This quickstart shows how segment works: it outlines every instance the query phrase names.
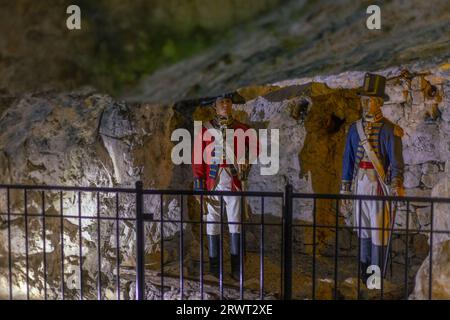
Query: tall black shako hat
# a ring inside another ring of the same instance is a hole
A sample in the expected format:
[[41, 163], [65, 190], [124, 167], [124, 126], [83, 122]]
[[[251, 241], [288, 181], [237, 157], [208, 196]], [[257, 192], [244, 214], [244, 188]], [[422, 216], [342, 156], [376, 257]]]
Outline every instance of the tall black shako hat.
[[389, 100], [389, 96], [385, 93], [386, 77], [376, 74], [366, 73], [364, 79], [363, 87], [356, 93], [360, 96], [376, 97], [380, 97], [387, 101]]

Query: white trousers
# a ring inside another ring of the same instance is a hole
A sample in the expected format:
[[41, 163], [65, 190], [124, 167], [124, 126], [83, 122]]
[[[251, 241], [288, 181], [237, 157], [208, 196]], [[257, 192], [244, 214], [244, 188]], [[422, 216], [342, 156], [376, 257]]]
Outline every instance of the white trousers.
[[[241, 226], [234, 223], [241, 223], [241, 210], [240, 197], [234, 196], [223, 196], [223, 208], [227, 215], [228, 225], [230, 233], [241, 233]], [[207, 205], [207, 214], [206, 218], [207, 226], [206, 231], [208, 235], [219, 235], [221, 231], [221, 227], [220, 223], [221, 219], [221, 207], [220, 196], [208, 196]], [[219, 179], [215, 190], [220, 191], [231, 191], [232, 185], [232, 179], [226, 170], [222, 169], [221, 168], [219, 177], [216, 178]], [[225, 217], [223, 217], [221, 222], [225, 222]], [[214, 223], [207, 223], [209, 222], [216, 222]]]
[[[383, 208], [383, 201], [367, 200], [355, 200], [354, 204], [355, 210], [355, 224], [359, 238], [372, 238], [372, 244], [379, 246], [383, 245], [387, 245], [389, 234], [390, 219], [388, 207], [389, 204], [386, 201], [384, 211]], [[361, 195], [378, 195], [377, 191], [378, 187], [377, 177], [374, 169], [359, 169], [356, 180], [356, 194]], [[384, 221], [384, 230], [364, 229], [365, 228], [382, 228]], [[361, 226], [362, 230], [359, 230], [359, 226]]]

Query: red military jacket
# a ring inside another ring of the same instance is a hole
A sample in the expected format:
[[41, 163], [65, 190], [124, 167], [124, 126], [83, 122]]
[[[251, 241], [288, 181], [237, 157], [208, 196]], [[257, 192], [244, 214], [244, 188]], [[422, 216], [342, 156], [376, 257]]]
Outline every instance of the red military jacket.
[[[234, 140], [234, 152], [235, 160], [234, 165], [230, 163], [227, 163], [225, 159], [224, 163], [213, 164], [212, 158], [216, 155], [216, 150], [210, 152], [208, 151], [213, 150], [214, 139], [207, 131], [208, 123], [204, 123], [201, 130], [194, 140], [193, 157], [193, 164], [192, 164], [194, 180], [194, 190], [199, 191], [205, 190], [210, 191], [214, 190], [216, 185], [216, 180], [220, 170], [220, 168], [227, 169], [232, 176], [232, 180], [231, 191], [240, 191], [242, 187], [242, 184], [238, 176], [236, 158], [238, 155], [238, 137], [235, 133]], [[250, 127], [234, 119], [228, 129], [242, 129], [245, 133]], [[209, 126], [214, 128], [220, 130], [217, 121], [214, 119], [209, 122]], [[252, 153], [252, 149], [249, 145], [249, 139], [245, 138], [245, 149]], [[256, 156], [259, 152], [259, 143], [256, 136]], [[195, 163], [195, 153], [198, 153], [198, 160], [201, 159], [201, 163]], [[208, 148], [206, 163], [203, 157], [206, 148]], [[198, 149], [195, 148], [197, 144]], [[222, 151], [225, 152], [226, 148]]]

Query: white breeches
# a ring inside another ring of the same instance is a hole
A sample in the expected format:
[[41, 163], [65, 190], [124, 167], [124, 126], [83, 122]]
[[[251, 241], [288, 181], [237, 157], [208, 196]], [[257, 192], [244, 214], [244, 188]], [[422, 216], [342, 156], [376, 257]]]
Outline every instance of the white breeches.
[[[228, 225], [230, 233], [241, 233], [241, 226], [234, 223], [241, 223], [241, 208], [240, 197], [234, 196], [223, 196], [223, 208], [227, 215]], [[207, 226], [207, 235], [219, 235], [221, 231], [221, 227], [220, 223], [221, 219], [221, 209], [220, 196], [208, 196], [207, 207], [207, 214], [206, 218]], [[232, 179], [226, 170], [220, 170], [219, 180], [215, 190], [220, 191], [231, 191], [232, 183]], [[222, 221], [225, 222], [225, 218], [223, 217]], [[219, 222], [217, 223], [207, 223], [209, 222]]]
[[[385, 203], [385, 210], [383, 210], [383, 201], [367, 200], [361, 200], [359, 205], [359, 200], [355, 200], [354, 204], [355, 210], [355, 225], [359, 237], [364, 238], [371, 238], [374, 245], [387, 245], [389, 235], [390, 217], [388, 207], [388, 202]], [[356, 194], [361, 195], [378, 195], [378, 185], [376, 173], [374, 169], [359, 169], [356, 180]], [[384, 230], [362, 229], [365, 228], [382, 228], [384, 221]], [[359, 226], [361, 226], [362, 230], [359, 230]]]

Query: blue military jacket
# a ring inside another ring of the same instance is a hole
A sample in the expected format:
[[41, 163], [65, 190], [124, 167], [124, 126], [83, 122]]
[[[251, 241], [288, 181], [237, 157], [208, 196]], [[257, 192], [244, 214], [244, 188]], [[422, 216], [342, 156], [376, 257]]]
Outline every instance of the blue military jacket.
[[[383, 165], [386, 175], [389, 180], [386, 183], [394, 182], [401, 185], [403, 184], [404, 163], [402, 151], [402, 143], [401, 139], [403, 132], [401, 128], [383, 117], [379, 121], [371, 123], [372, 127], [371, 133], [367, 137], [372, 147]], [[360, 139], [356, 127], [356, 121], [350, 127], [347, 136], [343, 159], [343, 164], [342, 183], [351, 183], [354, 177], [355, 170], [358, 166], [364, 154], [364, 149], [360, 143]]]

